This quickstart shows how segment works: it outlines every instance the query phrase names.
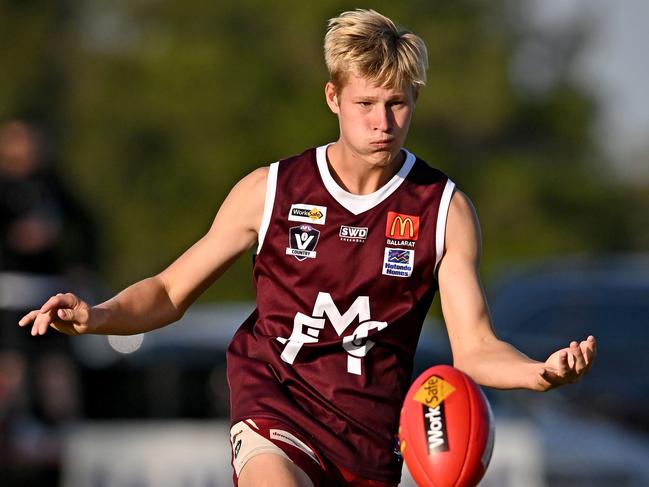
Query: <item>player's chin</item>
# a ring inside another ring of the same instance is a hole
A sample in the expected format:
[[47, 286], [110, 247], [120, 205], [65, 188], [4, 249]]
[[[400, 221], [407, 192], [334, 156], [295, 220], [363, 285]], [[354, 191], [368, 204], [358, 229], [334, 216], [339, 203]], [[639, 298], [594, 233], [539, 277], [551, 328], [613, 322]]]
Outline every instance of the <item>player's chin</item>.
[[386, 150], [380, 149], [375, 149], [370, 151], [368, 155], [368, 159], [371, 163], [373, 165], [377, 167], [387, 167], [391, 165], [391, 164], [398, 155], [399, 151]]

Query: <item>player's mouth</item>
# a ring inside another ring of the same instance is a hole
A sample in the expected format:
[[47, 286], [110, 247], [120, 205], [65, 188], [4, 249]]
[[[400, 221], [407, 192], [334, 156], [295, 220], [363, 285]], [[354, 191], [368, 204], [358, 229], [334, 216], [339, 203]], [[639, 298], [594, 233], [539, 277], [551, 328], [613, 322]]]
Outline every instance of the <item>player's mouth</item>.
[[374, 141], [370, 142], [370, 146], [376, 149], [383, 150], [390, 148], [394, 145], [395, 139], [386, 139], [384, 140]]

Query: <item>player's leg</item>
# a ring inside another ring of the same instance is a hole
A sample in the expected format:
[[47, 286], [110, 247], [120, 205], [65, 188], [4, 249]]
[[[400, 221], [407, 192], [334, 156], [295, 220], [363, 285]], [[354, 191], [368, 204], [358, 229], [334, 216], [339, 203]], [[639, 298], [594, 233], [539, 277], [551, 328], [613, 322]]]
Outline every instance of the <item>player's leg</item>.
[[287, 431], [282, 422], [259, 418], [249, 419], [233, 425], [230, 432], [230, 440], [232, 448], [232, 461], [235, 485], [242, 487], [272, 486], [313, 487], [320, 485], [324, 471], [321, 459], [311, 446], [291, 432]]
[[295, 463], [274, 453], [263, 453], [250, 458], [242, 469], [239, 475], [238, 484], [239, 487], [274, 487], [278, 486], [289, 487], [315, 487], [305, 472], [300, 469]]

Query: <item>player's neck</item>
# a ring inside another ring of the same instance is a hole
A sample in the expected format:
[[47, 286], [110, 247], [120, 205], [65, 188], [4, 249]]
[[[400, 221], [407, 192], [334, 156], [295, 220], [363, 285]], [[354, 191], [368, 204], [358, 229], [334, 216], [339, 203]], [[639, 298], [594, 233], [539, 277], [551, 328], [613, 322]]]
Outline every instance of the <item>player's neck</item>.
[[332, 177], [341, 187], [352, 194], [363, 195], [375, 192], [388, 182], [401, 168], [405, 160], [405, 155], [402, 150], [385, 162], [369, 161], [358, 154], [350, 150], [338, 141], [327, 148], [327, 163]]

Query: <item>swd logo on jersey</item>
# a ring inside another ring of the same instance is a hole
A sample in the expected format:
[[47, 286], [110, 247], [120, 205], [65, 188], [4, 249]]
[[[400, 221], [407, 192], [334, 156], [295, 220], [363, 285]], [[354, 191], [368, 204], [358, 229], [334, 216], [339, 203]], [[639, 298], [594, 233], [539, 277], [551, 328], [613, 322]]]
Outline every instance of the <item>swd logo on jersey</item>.
[[342, 335], [351, 324], [357, 319], [359, 324], [352, 333], [343, 337], [341, 347], [348, 353], [347, 362], [347, 372], [353, 374], [362, 376], [362, 364], [361, 360], [376, 343], [368, 338], [370, 330], [380, 331], [387, 327], [389, 323], [370, 320], [369, 296], [359, 296], [344, 314], [341, 314], [331, 297], [329, 293], [320, 292], [316, 300], [311, 317], [299, 312], [295, 315], [292, 334], [289, 338], [277, 337], [278, 342], [285, 344], [281, 357], [286, 363], [293, 364], [303, 345], [318, 343], [320, 331], [323, 330], [328, 319], [338, 336]]
[[289, 229], [289, 246], [286, 250], [286, 255], [292, 255], [301, 262], [307, 258], [316, 258], [316, 253], [315, 249], [319, 239], [320, 232], [309, 225], [305, 224], [297, 227], [293, 227]]
[[315, 224], [325, 224], [326, 218], [327, 208], [323, 206], [312, 205], [308, 204], [293, 204], [290, 209], [288, 220], [293, 221]]
[[365, 242], [368, 234], [368, 227], [354, 227], [350, 226], [342, 225], [339, 231], [339, 236], [341, 241], [361, 243]]

